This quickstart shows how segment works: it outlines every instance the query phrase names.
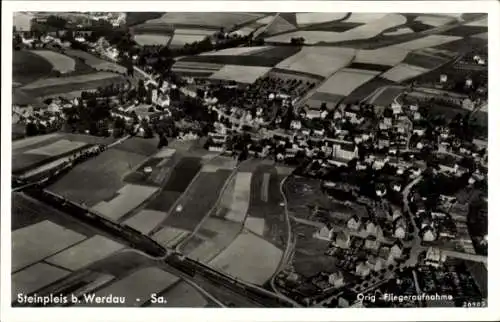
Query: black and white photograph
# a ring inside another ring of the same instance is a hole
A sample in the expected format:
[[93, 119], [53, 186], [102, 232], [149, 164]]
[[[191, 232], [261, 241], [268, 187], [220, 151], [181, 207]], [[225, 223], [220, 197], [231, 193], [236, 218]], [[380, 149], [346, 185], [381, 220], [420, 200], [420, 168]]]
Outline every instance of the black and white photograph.
[[469, 12], [426, 11], [320, 12], [166, 11], [89, 11], [82, 2], [80, 11], [16, 11], [12, 13], [12, 102], [1, 110], [11, 110], [11, 140], [7, 143], [11, 152], [10, 197], [2, 183], [2, 200], [10, 198], [10, 227], [10, 271], [10, 307], [15, 308], [140, 308], [318, 308], [329, 309], [368, 308], [488, 308], [488, 300], [488, 26], [489, 10]]

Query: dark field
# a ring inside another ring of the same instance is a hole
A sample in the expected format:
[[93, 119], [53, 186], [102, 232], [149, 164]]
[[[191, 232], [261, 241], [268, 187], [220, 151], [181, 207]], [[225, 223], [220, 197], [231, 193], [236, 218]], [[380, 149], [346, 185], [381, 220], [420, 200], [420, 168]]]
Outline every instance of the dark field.
[[116, 148], [122, 151], [140, 154], [145, 156], [149, 156], [154, 154], [154, 153], [158, 152], [157, 143], [158, 145], [158, 138], [150, 139], [146, 139], [135, 137], [133, 137], [128, 139], [122, 143], [116, 146]]
[[301, 30], [312, 31], [321, 31], [340, 32], [344, 32], [349, 30], [360, 26], [364, 23], [344, 22], [333, 21], [333, 22], [322, 23], [320, 24], [315, 24], [312, 26], [305, 27], [300, 29]]
[[189, 185], [192, 180], [201, 168], [201, 159], [194, 157], [184, 157], [176, 164], [164, 188], [167, 191], [172, 191], [176, 192], [183, 193]]
[[70, 216], [59, 211], [43, 203], [29, 197], [21, 193], [12, 193], [12, 208], [11, 219], [12, 231], [38, 223], [45, 220], [49, 220], [57, 224], [89, 237], [95, 236], [96, 231], [89, 226], [83, 224]]
[[405, 58], [402, 63], [405, 63], [416, 66], [429, 69], [434, 69], [446, 63], [447, 61], [446, 59], [434, 56], [429, 55], [425, 55], [413, 52], [410, 52]]
[[363, 99], [372, 93], [377, 89], [381, 87], [391, 85], [395, 85], [396, 83], [377, 76], [354, 90], [349, 96], [344, 99], [343, 103], [353, 103], [359, 101]]
[[163, 223], [163, 225], [167, 225], [173, 227], [192, 231], [205, 216], [218, 199], [219, 194], [231, 172], [228, 170], [219, 170], [212, 173], [206, 172], [200, 173], [196, 180], [190, 188], [186, 195], [179, 201], [183, 208], [180, 212], [175, 211], [169, 215]]
[[46, 60], [39, 56], [28, 51], [21, 50], [19, 51], [13, 51], [13, 81], [24, 85], [31, 82], [48, 75], [53, 69], [51, 64]]
[[126, 22], [127, 26], [133, 26], [138, 24], [143, 23], [148, 20], [159, 18], [165, 13], [163, 12], [126, 12]]
[[439, 33], [439, 34], [443, 35], [452, 36], [469, 37], [469, 36], [477, 34], [486, 32], [488, 31], [488, 27], [476, 26], [468, 26], [462, 25], [464, 26], [458, 26], [446, 31]]
[[300, 77], [307, 77], [312, 79], [309, 81], [321, 81], [325, 79], [325, 78], [319, 75], [317, 75], [305, 72], [301, 72], [292, 70], [288, 70], [279, 68], [274, 68], [269, 72], [275, 74], [272, 76], [283, 77], [291, 76]]
[[174, 69], [176, 68], [173, 68], [173, 70], [177, 75], [187, 77], [197, 77], [202, 78], [209, 77], [215, 72], [196, 71], [195, 70], [189, 71], [184, 70], [180, 71]]
[[364, 70], [377, 71], [384, 72], [392, 68], [392, 66], [383, 65], [366, 63], [353, 63], [346, 67], [347, 68], [360, 69]]
[[172, 191], [161, 191], [156, 197], [149, 202], [148, 203], [146, 208], [148, 209], [168, 212], [182, 194], [183, 193]]
[[229, 65], [254, 66], [269, 67], [273, 67], [283, 60], [291, 56], [300, 51], [300, 47], [292, 46], [282, 46], [280, 47], [275, 47], [269, 50], [257, 53], [255, 55], [243, 56], [231, 55], [209, 56], [190, 56], [180, 59], [180, 61], [218, 64]]
[[483, 39], [472, 37], [464, 39], [460, 39], [450, 42], [437, 46], [432, 48], [447, 50], [459, 53], [465, 53], [470, 51], [475, 48], [482, 48], [488, 45], [488, 41]]
[[[172, 168], [176, 160], [170, 159], [165, 162], [160, 166], [157, 165], [165, 159], [161, 158], [156, 158], [154, 157], [149, 159], [139, 167], [134, 172], [127, 175], [124, 180], [128, 183], [143, 185], [160, 186], [168, 174], [169, 170]], [[148, 173], [144, 172], [145, 167], [152, 167], [152, 172]]]

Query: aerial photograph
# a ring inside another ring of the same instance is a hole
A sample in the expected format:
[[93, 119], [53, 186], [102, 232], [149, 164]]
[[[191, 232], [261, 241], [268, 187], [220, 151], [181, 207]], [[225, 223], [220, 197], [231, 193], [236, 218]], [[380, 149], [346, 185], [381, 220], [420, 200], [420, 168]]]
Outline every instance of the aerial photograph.
[[11, 307], [304, 308], [476, 308], [488, 306], [488, 13], [321, 12], [30, 12], [14, 12], [12, 38], [12, 73]]

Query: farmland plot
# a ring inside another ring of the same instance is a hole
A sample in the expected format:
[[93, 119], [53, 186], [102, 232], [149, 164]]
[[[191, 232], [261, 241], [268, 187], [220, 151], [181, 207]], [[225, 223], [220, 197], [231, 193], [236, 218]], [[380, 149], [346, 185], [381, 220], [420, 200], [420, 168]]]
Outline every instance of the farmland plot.
[[[120, 280], [108, 286], [103, 288], [96, 293], [97, 297], [111, 295], [125, 298], [125, 304], [108, 304], [108, 306], [139, 307], [150, 299], [150, 295], [154, 293], [158, 293], [175, 284], [179, 279], [179, 278], [167, 272], [155, 267], [150, 267], [139, 270]], [[76, 306], [87, 306], [84, 304], [80, 304]]]
[[175, 48], [182, 47], [186, 44], [192, 44], [192, 43], [201, 41], [207, 36], [202, 34], [201, 35], [191, 34], [183, 34], [175, 33], [170, 43], [170, 47]]
[[407, 55], [403, 62], [409, 65], [416, 66], [428, 69], [434, 69], [446, 63], [448, 61], [443, 58], [423, 52], [417, 52], [412, 52]]
[[27, 268], [12, 275], [11, 298], [14, 302], [18, 294], [30, 294], [56, 281], [61, 279], [70, 274], [70, 272], [41, 262]]
[[296, 13], [296, 17], [298, 25], [302, 27], [303, 26], [322, 23], [333, 21], [341, 20], [347, 17], [349, 13], [340, 13], [336, 12], [326, 13], [315, 12], [313, 13]]
[[397, 82], [401, 82], [421, 75], [429, 71], [429, 69], [412, 65], [401, 63], [380, 76], [392, 81]]
[[380, 73], [378, 72], [368, 71], [364, 70], [350, 69], [345, 68], [336, 73], [318, 88], [318, 92], [331, 93], [338, 95], [348, 96], [353, 90], [372, 79]]
[[272, 244], [257, 236], [251, 233], [241, 233], [231, 245], [210, 262], [210, 265], [225, 272], [230, 275], [241, 279], [247, 282], [259, 285], [263, 285], [274, 273], [279, 264], [283, 252]]
[[164, 247], [173, 247], [182, 240], [190, 234], [190, 231], [185, 230], [173, 227], [166, 226], [157, 232], [152, 235], [152, 239], [156, 241]]
[[247, 66], [227, 65], [221, 69], [210, 76], [211, 79], [224, 80], [231, 80], [235, 81], [239, 83], [250, 84], [255, 82], [259, 78], [265, 75], [272, 67]]
[[40, 56], [47, 61], [52, 65], [54, 70], [58, 71], [63, 74], [71, 72], [75, 70], [75, 60], [72, 58], [62, 54], [53, 51], [47, 50], [35, 50], [31, 52]]
[[148, 234], [165, 218], [166, 214], [165, 212], [161, 212], [152, 210], [141, 210], [139, 213], [128, 219], [123, 223], [128, 226], [129, 226], [138, 231], [144, 234]]
[[126, 152], [113, 148], [102, 153], [98, 156], [76, 166], [67, 174], [48, 188], [50, 191], [63, 196], [74, 202], [83, 203], [90, 206], [95, 204], [100, 201], [112, 198], [115, 194], [124, 184], [122, 180], [123, 176], [144, 160], [144, 156], [134, 153]]
[[416, 22], [420, 22], [424, 24], [429, 25], [433, 27], [438, 27], [449, 23], [455, 21], [455, 18], [448, 16], [441, 16], [421, 15], [423, 16], [418, 16], [415, 20]]
[[488, 18], [486, 17], [481, 19], [469, 22], [465, 24], [466, 26], [481, 27], [488, 27]]
[[232, 201], [229, 210], [228, 214], [226, 215], [226, 219], [237, 222], [243, 222], [245, 219], [247, 211], [249, 206], [250, 196], [250, 186], [251, 182], [252, 174], [251, 172], [238, 172], [236, 175], [235, 181]]
[[434, 35], [431, 35], [420, 38], [411, 41], [400, 43], [386, 48], [394, 48], [392, 47], [402, 48], [406, 50], [411, 51], [437, 46], [460, 39], [462, 37], [452, 36]]
[[398, 28], [394, 30], [384, 32], [383, 35], [386, 36], [393, 36], [402, 35], [411, 34], [414, 32], [411, 28], [401, 27], [403, 28]]
[[121, 74], [126, 74], [126, 68], [115, 63], [104, 60], [84, 51], [71, 49], [66, 49], [64, 53], [71, 57], [82, 59], [86, 64], [99, 71], [108, 71]]
[[103, 236], [97, 235], [61, 252], [47, 259], [46, 262], [74, 271], [81, 269], [94, 262], [101, 260], [114, 253], [124, 248], [124, 245], [118, 243]]
[[24, 228], [16, 230], [12, 234], [12, 270], [13, 272], [35, 263], [51, 255], [85, 239], [84, 235], [80, 234], [47, 220], [35, 224]]
[[86, 143], [74, 141], [64, 140], [64, 139], [55, 142], [51, 144], [41, 147], [26, 151], [25, 153], [30, 154], [35, 154], [47, 156], [55, 156], [69, 152], [74, 150], [78, 150], [82, 146], [86, 145]]
[[92, 207], [92, 210], [96, 211], [101, 214], [110, 219], [116, 221], [143, 203], [156, 192], [158, 188], [127, 184], [118, 191], [118, 196], [109, 201], [102, 201]]
[[22, 85], [27, 84], [50, 74], [53, 69], [53, 67], [50, 62], [41, 57], [42, 56], [37, 55], [31, 51], [22, 50], [20, 51], [13, 51], [12, 60], [12, 72], [13, 82], [19, 83]]
[[370, 13], [356, 12], [352, 12], [344, 22], [361, 23], [365, 24], [368, 23], [378, 20], [386, 16], [386, 13]]
[[268, 25], [263, 33], [263, 35], [272, 35], [280, 33], [282, 33], [296, 29], [297, 27], [293, 24], [286, 20], [278, 14], [269, 25]]
[[145, 23], [157, 24], [189, 25], [194, 26], [215, 28], [217, 29], [221, 27], [231, 27], [234, 25], [244, 24], [244, 23], [265, 15], [259, 13], [229, 12], [169, 12], [171, 13], [166, 13], [160, 18], [149, 20]]
[[300, 72], [305, 72], [318, 75], [324, 77], [328, 76], [350, 63], [354, 57], [355, 52], [353, 49], [345, 48], [312, 47], [311, 47], [304, 47], [299, 53], [286, 59], [277, 65], [275, 66], [278, 68]]
[[263, 50], [270, 49], [270, 47], [268, 46], [256, 46], [252, 47], [239, 47], [224, 49], [222, 50], [209, 52], [205, 53], [201, 53], [200, 56], [225, 55], [232, 55], [236, 56], [243, 55], [250, 55], [256, 52], [265, 51]]
[[81, 84], [85, 83], [104, 79], [115, 78], [116, 74], [108, 72], [100, 72], [98, 73], [90, 74], [67, 77], [55, 78], [50, 78], [37, 81], [31, 83], [23, 87], [24, 90], [29, 90], [47, 87], [58, 86], [62, 86], [69, 83], [72, 84]]
[[167, 35], [153, 34], [149, 34], [146, 33], [142, 34], [137, 34], [133, 37], [135, 42], [141, 46], [148, 46], [163, 45], [163, 46], [167, 45], [171, 38], [172, 37]]
[[[207, 263], [215, 257], [233, 242], [242, 229], [241, 224], [232, 222], [217, 218], [209, 217], [202, 225], [193, 238], [188, 239], [186, 243], [182, 246], [181, 250], [187, 254], [191, 258], [204, 263]], [[208, 231], [211, 236], [206, 236]], [[198, 239], [202, 242], [197, 242]], [[194, 245], [192, 245], [194, 240]]]

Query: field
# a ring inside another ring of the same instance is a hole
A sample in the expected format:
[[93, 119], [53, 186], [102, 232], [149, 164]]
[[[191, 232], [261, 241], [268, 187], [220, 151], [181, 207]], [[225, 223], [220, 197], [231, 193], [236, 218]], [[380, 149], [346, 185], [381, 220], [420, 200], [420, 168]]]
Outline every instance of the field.
[[85, 145], [87, 143], [66, 140], [62, 139], [51, 144], [41, 147], [26, 151], [25, 153], [32, 154], [37, 154], [47, 156], [54, 156], [66, 153], [70, 151], [76, 150]]
[[[133, 184], [149, 185], [154, 186], [161, 186], [163, 182], [167, 179], [169, 174], [173, 168], [178, 159], [175, 154], [175, 150], [170, 149], [166, 149], [150, 158], [143, 163], [133, 172], [128, 174], [124, 179], [125, 182]], [[150, 168], [153, 170], [149, 173], [145, 172], [145, 168]], [[168, 155], [163, 153], [168, 151], [173, 153]]]
[[414, 31], [410, 28], [404, 27], [400, 28], [396, 27], [394, 30], [390, 30], [383, 33], [384, 36], [390, 36], [401, 35], [412, 34]]
[[278, 47], [270, 46], [265, 50], [260, 50], [253, 54], [236, 56], [231, 54], [219, 55], [205, 55], [182, 57], [176, 64], [176, 65], [180, 62], [206, 63], [222, 65], [258, 66], [265, 67], [273, 67], [284, 60], [300, 51], [300, 47], [290, 46]]
[[350, 63], [354, 56], [355, 52], [354, 50], [346, 48], [311, 47], [304, 47], [299, 53], [284, 60], [275, 67], [277, 68], [299, 72], [305, 72], [326, 77]]
[[483, 18], [475, 21], [472, 21], [466, 24], [466, 26], [479, 27], [488, 27], [488, 18], [487, 16]]
[[230, 65], [226, 65], [221, 69], [210, 76], [211, 79], [222, 80], [231, 80], [239, 83], [250, 84], [254, 83], [257, 79], [265, 75], [272, 67], [245, 66]]
[[123, 80], [123, 78], [114, 73], [106, 72], [97, 72], [97, 73], [64, 77], [56, 78], [49, 78], [32, 82], [22, 88], [28, 95], [39, 96], [45, 96], [81, 90], [90, 90], [110, 84], [119, 82]]
[[254, 47], [239, 47], [224, 49], [222, 50], [209, 52], [205, 53], [201, 53], [200, 56], [214, 56], [223, 55], [232, 56], [230, 55], [239, 56], [249, 56], [254, 54], [254, 53], [267, 51], [268, 50], [272, 48], [268, 46], [256, 46]]
[[313, 13], [295, 13], [296, 17], [297, 23], [300, 27], [310, 25], [323, 23], [333, 21], [337, 21], [342, 20], [348, 17], [349, 13], [337, 13], [339, 12], [323, 13], [315, 12]]
[[169, 227], [167, 226], [162, 228], [158, 231], [152, 235], [152, 239], [156, 241], [164, 247], [173, 247], [177, 245], [181, 241], [191, 233], [185, 230], [180, 229], [173, 227]]
[[18, 294], [30, 294], [56, 281], [61, 279], [70, 274], [70, 272], [62, 269], [42, 262], [29, 267], [12, 275], [11, 298], [14, 302], [17, 298]]
[[407, 55], [409, 51], [399, 48], [383, 48], [371, 50], [358, 50], [354, 59], [354, 63], [358, 63], [377, 64], [381, 65], [394, 66], [403, 61]]
[[424, 52], [410, 52], [402, 62], [410, 65], [424, 68], [429, 69], [434, 69], [446, 63], [447, 61], [446, 59], [433, 55], [422, 53]]
[[372, 13], [369, 21], [362, 21], [363, 16], [358, 16], [359, 19], [355, 18], [356, 14], [354, 14], [344, 21], [347, 23], [352, 22], [360, 22], [364, 24], [342, 32], [328, 31], [299, 31], [283, 34], [273, 37], [267, 38], [266, 41], [270, 42], [289, 43], [291, 38], [301, 37], [305, 38], [305, 44], [330, 43], [366, 39], [372, 38], [382, 33], [386, 30], [406, 23], [406, 18], [399, 14], [383, 14], [379, 17], [374, 17]]
[[488, 27], [486, 26], [465, 25], [461, 25], [445, 31], [444, 32], [440, 32], [441, 35], [453, 36], [462, 37], [469, 37], [473, 35], [483, 33], [488, 31]]
[[204, 263], [208, 263], [226, 248], [234, 241], [242, 229], [241, 224], [228, 221], [227, 220], [210, 217], [204, 222], [196, 234], [185, 242], [181, 248], [181, 250], [191, 258]]
[[251, 233], [242, 233], [235, 239], [232, 244], [210, 262], [210, 266], [223, 271], [230, 275], [243, 280], [247, 282], [262, 285], [272, 276], [277, 268], [283, 252], [272, 244], [257, 236]]
[[261, 36], [269, 36], [297, 29], [297, 25], [293, 24], [285, 19], [284, 19], [279, 13], [265, 29], [262, 35], [258, 35]]
[[167, 45], [171, 38], [171, 36], [158, 34], [151, 34], [145, 33], [143, 34], [135, 34], [133, 37], [134, 41], [141, 46], [144, 46]]
[[201, 63], [197, 62], [177, 61], [172, 68], [175, 73], [179, 73], [180, 75], [184, 75], [189, 76], [190, 74], [204, 76], [209, 76], [221, 69], [224, 65], [223, 64]]
[[[103, 288], [96, 293], [96, 296], [107, 296], [111, 294], [114, 296], [125, 297], [125, 304], [108, 304], [105, 306], [110, 306], [137, 307], [142, 305], [150, 299], [150, 295], [154, 293], [159, 293], [177, 282], [179, 278], [167, 272], [155, 267], [149, 267], [134, 272], [128, 276], [118, 281], [113, 283], [109, 286]], [[86, 306], [83, 302], [79, 306]]]
[[378, 20], [382, 18], [387, 14], [383, 13], [372, 13], [352, 12], [345, 20], [345, 22], [360, 23], [366, 24], [367, 23]]
[[62, 54], [53, 51], [47, 50], [37, 50], [32, 52], [33, 54], [38, 55], [49, 62], [52, 66], [54, 70], [58, 71], [63, 74], [71, 72], [75, 70], [75, 60], [72, 58]]
[[201, 172], [195, 180], [190, 188], [187, 192], [177, 203], [183, 207], [180, 211], [175, 211], [170, 214], [162, 224], [172, 227], [180, 228], [186, 230], [192, 231], [205, 216], [217, 200], [219, 193], [230, 173], [230, 170], [219, 170], [216, 172]]
[[377, 75], [376, 77], [365, 83], [357, 88], [353, 91], [345, 98], [344, 103], [354, 103], [362, 100], [380, 88], [386, 86], [396, 85], [396, 83], [388, 80]]
[[71, 57], [83, 60], [86, 64], [99, 71], [107, 71], [116, 73], [121, 74], [126, 74], [126, 68], [115, 63], [104, 60], [97, 57], [89, 53], [83, 51], [71, 49], [66, 49], [63, 53]]
[[430, 70], [425, 68], [402, 63], [401, 63], [380, 76], [394, 82], [402, 82], [409, 79], [414, 78], [423, 74]]
[[373, 93], [373, 96], [370, 96], [367, 100], [368, 104], [373, 104], [379, 106], [389, 106], [394, 100], [397, 96], [403, 92], [404, 88], [402, 87], [391, 86], [389, 87], [381, 87], [380, 89]]
[[30, 51], [22, 50], [18, 51], [14, 51], [12, 56], [13, 60], [12, 65], [13, 83], [18, 83], [22, 85], [29, 83], [46, 76], [49, 75], [53, 68], [51, 64], [46, 60], [40, 56]]
[[315, 92], [307, 101], [307, 105], [312, 108], [321, 108], [319, 107], [323, 104], [321, 103], [327, 103], [327, 107], [330, 108], [330, 107], [334, 107], [339, 103], [345, 98], [345, 96], [336, 94], [319, 92]]
[[225, 217], [226, 219], [237, 222], [242, 223], [245, 219], [248, 210], [250, 199], [250, 193], [252, 174], [251, 172], [238, 172], [234, 179], [234, 187], [232, 190], [232, 199], [229, 206], [228, 212]]
[[67, 174], [48, 188], [50, 191], [63, 196], [75, 202], [84, 204], [91, 206], [103, 200], [110, 200], [124, 184], [122, 180], [123, 176], [144, 160], [144, 156], [136, 153], [126, 152], [113, 148], [102, 153], [98, 156], [76, 166]]
[[108, 201], [102, 201], [93, 206], [92, 210], [96, 211], [101, 214], [110, 219], [116, 221], [139, 206], [155, 193], [159, 189], [157, 188], [127, 184], [116, 193], [119, 195]]
[[80, 234], [47, 220], [19, 229], [12, 232], [12, 271], [14, 272], [39, 261], [72, 245], [85, 239], [84, 235]]
[[409, 41], [390, 46], [388, 48], [396, 47], [398, 48], [402, 48], [406, 50], [411, 51], [422, 49], [429, 47], [434, 47], [460, 39], [462, 37], [452, 36], [434, 35], [431, 35]]
[[422, 15], [424, 16], [420, 16], [416, 17], [415, 21], [420, 22], [424, 24], [429, 25], [433, 27], [436, 27], [444, 25], [454, 21], [455, 20], [453, 17], [449, 17], [441, 16], [443, 17], [436, 16], [432, 16]]
[[229, 12], [171, 12], [169, 13], [165, 13], [162, 17], [146, 21], [146, 24], [158, 24], [184, 26], [195, 26], [219, 29], [221, 27], [230, 28], [236, 25], [240, 25], [259, 18], [265, 15], [259, 13]]
[[141, 211], [125, 221], [123, 224], [129, 226], [142, 233], [147, 235], [165, 218], [166, 214], [165, 212], [161, 212], [152, 210], [141, 210]]
[[97, 235], [59, 253], [45, 260], [48, 263], [73, 271], [79, 270], [92, 263], [103, 259], [116, 252], [124, 248], [124, 246], [110, 239]]
[[380, 72], [366, 71], [367, 70], [349, 69], [345, 68], [337, 72], [324, 83], [321, 86], [318, 90], [318, 92], [331, 93], [336, 95], [340, 95], [347, 96], [354, 90], [358, 87], [372, 79]]
[[166, 304], [161, 304], [159, 303], [148, 305], [148, 307], [161, 307], [184, 308], [194, 308], [205, 307], [208, 303], [206, 299], [193, 287], [186, 282], [180, 281], [166, 291], [159, 295], [169, 300]]
[[208, 35], [202, 34], [184, 34], [178, 33], [177, 30], [174, 34], [170, 43], [170, 47], [173, 48], [177, 48], [182, 47], [186, 44], [193, 44], [191, 43], [202, 41]]

